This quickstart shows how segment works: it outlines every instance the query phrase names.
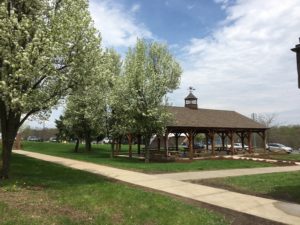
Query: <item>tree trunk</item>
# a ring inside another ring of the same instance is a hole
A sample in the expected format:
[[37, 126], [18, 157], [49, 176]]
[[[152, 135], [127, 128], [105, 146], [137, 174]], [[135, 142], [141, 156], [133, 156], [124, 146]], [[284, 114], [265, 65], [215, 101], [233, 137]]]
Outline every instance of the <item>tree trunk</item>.
[[91, 150], [91, 138], [90, 133], [87, 133], [85, 136], [85, 151], [86, 151], [90, 152]]
[[18, 129], [21, 124], [20, 125], [20, 120], [21, 116], [18, 114], [13, 114], [12, 112], [6, 113], [5, 106], [3, 106], [0, 110], [1, 127], [2, 137], [2, 167], [0, 173], [0, 179], [6, 179], [9, 177], [9, 173], [10, 163], [12, 151], [14, 140], [17, 134]]
[[142, 154], [141, 153], [140, 147], [141, 145], [141, 136], [139, 133], [137, 137], [138, 147], [138, 155]]
[[121, 154], [122, 154], [122, 137], [119, 137], [118, 142], [118, 155]]
[[116, 138], [115, 147], [115, 156], [118, 155], [119, 155], [119, 147], [118, 138]]
[[78, 137], [76, 140], [75, 149], [74, 147], [74, 152], [78, 153], [79, 145], [79, 143], [80, 141]]
[[146, 136], [144, 137], [145, 139], [144, 138], [145, 144], [145, 163], [149, 163], [150, 161], [150, 154], [149, 149], [150, 141], [151, 137]]
[[130, 134], [127, 135], [128, 141], [128, 152], [129, 158], [132, 158], [132, 135]]
[[112, 159], [115, 155], [115, 139], [112, 139], [111, 148], [111, 157]]
[[[7, 179], [9, 176], [9, 172], [11, 156], [14, 139], [12, 134], [11, 137], [8, 138], [11, 140], [2, 140], [2, 165], [0, 177], [2, 179]], [[13, 138], [12, 140], [10, 139]]]

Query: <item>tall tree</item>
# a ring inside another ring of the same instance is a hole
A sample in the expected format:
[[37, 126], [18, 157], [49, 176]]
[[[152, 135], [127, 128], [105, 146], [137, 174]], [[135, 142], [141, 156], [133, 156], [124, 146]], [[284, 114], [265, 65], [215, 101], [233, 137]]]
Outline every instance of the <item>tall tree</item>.
[[114, 73], [118, 73], [119, 57], [113, 50], [108, 50], [102, 53], [99, 48], [93, 48], [93, 53], [91, 58], [81, 65], [84, 71], [86, 79], [82, 80], [77, 90], [72, 93], [67, 102], [67, 106], [65, 114], [65, 122], [74, 132], [78, 137], [82, 136], [85, 141], [86, 151], [90, 151], [92, 138], [96, 138], [100, 134], [106, 133], [107, 124], [107, 101], [111, 85], [112, 87]]
[[[261, 113], [259, 114], [258, 114], [257, 118], [255, 118], [257, 122], [258, 122], [268, 128], [270, 128], [275, 127], [277, 122], [276, 121], [276, 114], [274, 113], [270, 114], [266, 113], [265, 114]], [[270, 129], [266, 130], [266, 141], [269, 142], [270, 136], [270, 130], [268, 130]]]
[[94, 40], [96, 33], [89, 14], [87, 0], [33, 0], [29, 1], [25, 0], [2, 0], [0, 6], [0, 115], [2, 134], [2, 166], [0, 174], [0, 178], [8, 178], [12, 146], [19, 127], [24, 123], [28, 117], [34, 114], [47, 111], [50, 107], [58, 103], [58, 101], [69, 93], [71, 89], [75, 87], [78, 81], [82, 79], [82, 72], [80, 65], [88, 54], [90, 50], [89, 46]]
[[148, 146], [152, 135], [163, 131], [169, 116], [165, 109], [165, 104], [164, 100], [167, 93], [172, 91], [178, 87], [182, 71], [180, 66], [168, 50], [167, 46], [154, 42], [148, 42], [142, 39], [138, 39], [135, 47], [128, 50], [124, 64], [124, 72], [121, 83], [118, 88], [123, 89], [122, 96], [120, 96], [120, 106], [127, 118], [124, 120], [124, 126], [128, 128], [131, 131], [143, 135], [146, 147], [146, 161], [149, 161], [149, 153]]

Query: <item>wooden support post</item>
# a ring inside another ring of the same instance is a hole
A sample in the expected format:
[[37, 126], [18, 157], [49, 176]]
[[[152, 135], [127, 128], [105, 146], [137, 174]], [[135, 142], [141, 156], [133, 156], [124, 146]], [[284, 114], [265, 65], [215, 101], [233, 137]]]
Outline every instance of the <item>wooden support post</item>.
[[167, 130], [164, 137], [164, 147], [166, 156], [168, 156], [168, 137], [169, 133]]
[[158, 151], [160, 151], [161, 143], [161, 137], [157, 135], [157, 147]]
[[193, 142], [193, 134], [191, 131], [189, 134], [190, 139], [189, 137], [189, 156], [191, 160], [194, 158]]
[[250, 130], [247, 135], [248, 137], [248, 145], [249, 151], [248, 149], [249, 153], [250, 153], [254, 152], [252, 150], [252, 133]]
[[[196, 135], [198, 134], [194, 133], [193, 134], [193, 140], [192, 145], [193, 143], [193, 149], [195, 147], [195, 143]], [[194, 151], [195, 153], [195, 148]]]
[[226, 137], [224, 132], [221, 133], [222, 147], [223, 152], [225, 149], [225, 139]]
[[175, 148], [177, 152], [178, 150], [178, 141], [180, 133], [175, 133]]
[[191, 161], [194, 157], [193, 144], [193, 133], [192, 131], [188, 131], [190, 132], [186, 133], [187, 139], [188, 137], [188, 143], [189, 141], [188, 145], [189, 149], [189, 158]]
[[230, 131], [229, 136], [231, 148], [230, 147], [231, 155], [235, 154], [234, 153], [234, 135], [233, 131]]
[[128, 152], [129, 158], [132, 158], [132, 136], [129, 132], [129, 134], [127, 134], [128, 142]]
[[245, 135], [243, 131], [241, 134], [241, 141], [243, 152], [244, 150], [245, 146], [244, 148], [245, 144], [245, 140], [244, 142]]
[[208, 144], [209, 140], [208, 142], [209, 136], [206, 132], [205, 134], [206, 144], [206, 150], [208, 153]]
[[215, 156], [215, 142], [214, 144], [215, 140], [215, 132], [214, 131], [210, 131], [209, 134], [209, 135], [211, 139], [211, 146], [212, 150], [211, 148], [212, 152], [212, 155]]

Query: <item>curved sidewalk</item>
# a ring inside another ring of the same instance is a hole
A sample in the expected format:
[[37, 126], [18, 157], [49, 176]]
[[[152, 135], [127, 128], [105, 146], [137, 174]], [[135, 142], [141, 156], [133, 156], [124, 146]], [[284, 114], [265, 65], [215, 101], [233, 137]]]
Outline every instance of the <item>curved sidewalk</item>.
[[163, 178], [178, 180], [182, 181], [191, 180], [197, 180], [214, 178], [229, 177], [237, 176], [252, 175], [263, 174], [272, 173], [285, 172], [300, 171], [300, 167], [299, 165], [293, 166], [284, 166], [270, 167], [254, 168], [236, 169], [216, 170], [208, 171], [186, 172], [169, 173], [163, 174], [157, 174], [156, 176]]
[[24, 151], [20, 150], [16, 150], [14, 153], [46, 161], [63, 165], [71, 168], [83, 170], [132, 184], [157, 190], [183, 197], [217, 206], [260, 217], [266, 219], [287, 224], [298, 225], [300, 224], [300, 205], [285, 202], [237, 193], [217, 188], [214, 188], [202, 185], [193, 184], [168, 178], [166, 178], [156, 175], [152, 175], [115, 168], [81, 161], [47, 155], [43, 154]]

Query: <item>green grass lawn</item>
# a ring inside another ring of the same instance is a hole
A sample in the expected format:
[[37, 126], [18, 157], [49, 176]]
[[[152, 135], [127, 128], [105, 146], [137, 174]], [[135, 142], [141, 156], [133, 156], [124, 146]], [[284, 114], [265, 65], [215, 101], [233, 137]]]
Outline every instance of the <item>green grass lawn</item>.
[[223, 188], [248, 194], [257, 195], [268, 196], [272, 198], [289, 201], [293, 202], [300, 203], [300, 171], [293, 172], [277, 173], [270, 174], [252, 175], [235, 177], [221, 178], [211, 179], [200, 181], [198, 182], [200, 183]]
[[269, 156], [274, 159], [285, 160], [300, 161], [300, 154], [273, 154]]
[[[159, 163], [155, 162], [149, 163], [145, 163], [142, 161], [137, 159], [119, 158], [110, 158], [110, 145], [94, 145], [92, 152], [86, 153], [87, 152], [73, 153], [74, 144], [48, 143], [24, 142], [23, 147], [24, 150], [42, 153], [57, 156], [63, 157], [107, 165], [119, 168], [128, 169], [144, 172], [151, 173], [174, 172], [190, 171], [209, 170], [244, 168], [264, 167], [275, 166], [269, 163], [259, 162], [240, 160], [224, 160], [220, 159], [210, 160], [196, 160], [192, 162], [177, 162]], [[127, 150], [125, 145], [123, 151]]]
[[11, 169], [11, 179], [3, 181], [0, 185], [0, 225], [10, 225], [71, 224], [93, 224], [110, 225], [121, 224], [132, 225], [137, 224], [154, 225], [158, 224], [167, 225], [197, 224], [210, 225], [216, 225], [229, 224], [221, 214], [217, 214], [182, 202], [160, 194], [145, 191], [120, 183], [110, 181], [102, 177], [85, 172], [68, 168], [62, 166], [17, 155], [13, 155]]
[[270, 152], [266, 154], [263, 154], [263, 153], [257, 156], [254, 157], [256, 157], [270, 159], [284, 160], [291, 161], [300, 161], [300, 156], [299, 152], [289, 154], [285, 153], [278, 153]]

